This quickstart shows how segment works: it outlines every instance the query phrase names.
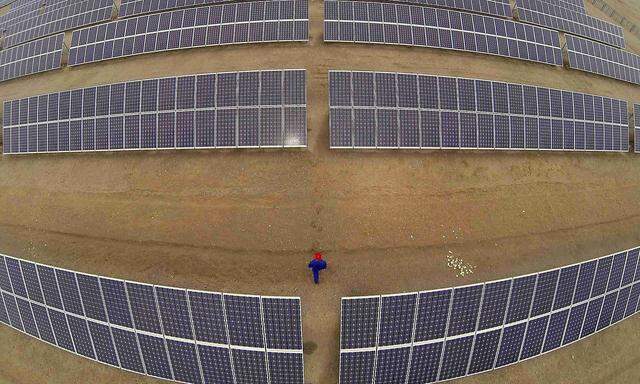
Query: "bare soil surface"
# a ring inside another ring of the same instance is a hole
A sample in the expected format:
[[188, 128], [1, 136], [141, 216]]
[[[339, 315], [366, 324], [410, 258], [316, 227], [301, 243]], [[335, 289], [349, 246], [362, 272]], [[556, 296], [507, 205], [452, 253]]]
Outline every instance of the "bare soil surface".
[[[322, 1], [311, 1], [311, 41], [307, 44], [273, 44], [206, 48], [141, 56], [65, 69], [0, 84], [0, 101], [41, 93], [142, 78], [225, 71], [283, 68], [307, 69], [309, 148], [304, 150], [218, 150], [3, 156], [0, 161], [0, 250], [7, 254], [85, 272], [157, 284], [238, 293], [298, 296], [302, 297], [304, 338], [308, 350], [305, 359], [305, 382], [313, 384], [337, 383], [340, 298], [344, 296], [404, 292], [467, 284], [539, 271], [597, 257], [640, 244], [640, 154], [465, 151], [337, 151], [328, 149], [328, 69], [372, 70], [442, 74], [546, 86], [640, 101], [640, 87], [577, 71], [495, 57], [420, 48], [322, 43]], [[640, 383], [640, 319], [635, 317], [571, 346], [507, 368], [459, 380], [464, 383]], [[5, 327], [0, 328], [0, 383], [153, 383], [161, 381], [117, 370], [64, 352]], [[324, 250], [330, 267], [314, 287], [306, 264], [315, 250]], [[446, 265], [449, 254], [475, 267], [473, 274], [462, 277]]]

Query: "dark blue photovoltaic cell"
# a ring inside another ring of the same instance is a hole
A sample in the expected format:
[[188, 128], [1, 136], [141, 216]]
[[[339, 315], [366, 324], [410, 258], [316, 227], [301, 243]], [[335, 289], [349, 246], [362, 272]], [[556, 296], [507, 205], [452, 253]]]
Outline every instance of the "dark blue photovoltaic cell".
[[572, 303], [577, 278], [580, 266], [578, 265], [563, 268], [560, 272], [553, 307], [554, 310], [568, 306]]
[[10, 324], [15, 328], [19, 330], [24, 331], [24, 329], [17, 305], [15, 297], [6, 293], [2, 292], [3, 298]]
[[613, 256], [608, 256], [610, 257], [603, 258], [598, 261], [598, 265], [595, 276], [591, 293], [592, 298], [605, 293], [610, 272], [613, 261]]
[[403, 348], [398, 348], [383, 350], [379, 350], [377, 355], [375, 383], [382, 384], [404, 383], [407, 375], [407, 368], [409, 363], [410, 347]]
[[262, 301], [265, 331], [267, 348], [282, 349], [302, 349], [301, 320], [300, 300], [296, 299], [276, 298], [271, 298], [263, 297]]
[[498, 354], [498, 357], [496, 363], [496, 367], [498, 367], [516, 362], [518, 359], [526, 328], [527, 323], [521, 323], [516, 325], [504, 328]]
[[44, 300], [37, 272], [36, 265], [32, 263], [21, 261], [20, 263], [29, 299], [42, 303], [44, 303]]
[[228, 338], [225, 325], [223, 308], [222, 295], [213, 293], [189, 291], [188, 295], [190, 303], [191, 312], [196, 339], [198, 340], [222, 344], [228, 344]]
[[478, 326], [479, 330], [487, 329], [501, 325], [503, 323], [510, 290], [512, 281], [510, 280], [488, 283], [485, 286], [482, 304]]
[[235, 349], [231, 351], [236, 382], [238, 384], [267, 384], [267, 374], [265, 356], [265, 352], [249, 350], [241, 350]]
[[475, 330], [480, 302], [481, 294], [482, 296], [483, 285], [469, 286], [471, 287], [456, 288], [454, 291], [453, 300], [451, 308], [451, 312], [449, 317], [448, 336], [453, 336], [471, 332]]
[[607, 287], [607, 292], [609, 292], [620, 287], [625, 266], [626, 262], [627, 252], [621, 253], [615, 255], [613, 261], [612, 267]]
[[452, 290], [447, 290], [422, 292], [419, 297], [418, 312], [416, 320], [415, 333], [415, 341], [425, 341], [444, 337], [448, 318]]
[[144, 373], [144, 367], [141, 358], [140, 350], [136, 338], [136, 334], [132, 332], [113, 327], [112, 328], [113, 338], [115, 347], [117, 351], [121, 367], [130, 370], [141, 373]]
[[250, 346], [255, 347], [263, 347], [264, 345], [262, 326], [260, 297], [254, 296], [247, 296], [225, 295], [224, 298], [226, 314], [230, 343], [234, 345]]
[[163, 339], [138, 333], [137, 335], [147, 374], [158, 377], [169, 379], [173, 379], [165, 345]]
[[67, 315], [67, 319], [73, 340], [76, 350], [76, 352], [88, 358], [95, 359], [95, 355], [92, 344], [86, 320], [71, 315]]
[[545, 334], [547, 329], [547, 325], [549, 321], [549, 315], [530, 321], [527, 327], [526, 335], [524, 341], [520, 358], [521, 360], [538, 355], [541, 351], [545, 338]]
[[598, 331], [610, 325], [614, 310], [615, 310], [615, 305], [617, 300], [618, 292], [613, 292], [606, 295], [603, 304], [597, 325], [596, 331]]
[[563, 338], [563, 345], [570, 343], [577, 340], [580, 336], [581, 331], [585, 316], [587, 307], [587, 303], [584, 303], [571, 308], [565, 334]]
[[500, 340], [501, 330], [488, 331], [490, 332], [478, 333], [476, 336], [468, 374], [476, 373], [492, 369]]
[[11, 293], [13, 292], [11, 285], [9, 275], [6, 268], [5, 258], [2, 256], [0, 256], [0, 288], [5, 291]]
[[446, 341], [442, 364], [438, 380], [445, 380], [465, 375], [466, 372], [474, 336], [459, 338]]
[[536, 275], [514, 278], [509, 306], [507, 312], [506, 322], [509, 323], [525, 319], [529, 316], [530, 308], [535, 286], [536, 279]]
[[84, 316], [80, 295], [75, 275], [73, 272], [57, 269], [55, 271], [64, 306], [65, 311], [77, 314], [77, 315]]
[[438, 374], [440, 359], [442, 351], [443, 342], [437, 342], [439, 343], [426, 344], [413, 347], [411, 358], [411, 366], [410, 366], [408, 382], [410, 384], [423, 384], [427, 382], [431, 382], [436, 381]]
[[[639, 252], [637, 248], [628, 252], [626, 263], [622, 280], [621, 285], [624, 286], [632, 282], [636, 273], [637, 266], [639, 257]], [[640, 118], [640, 116], [637, 117]]]
[[198, 351], [205, 381], [207, 383], [234, 384], [231, 363], [230, 352], [228, 348], [220, 348], [202, 345], [198, 345]]
[[100, 278], [100, 283], [110, 323], [119, 325], [130, 328], [133, 328], [133, 324], [126, 292], [124, 281], [105, 278]]
[[52, 309], [48, 309], [48, 312], [50, 320], [58, 346], [62, 348], [66, 349], [70, 351], [75, 351], [74, 345], [67, 321], [66, 316], [61, 312]]
[[119, 366], [115, 348], [109, 327], [89, 320], [88, 324], [96, 354], [97, 359], [102, 362], [108, 364], [115, 366]]
[[560, 347], [562, 343], [570, 311], [567, 309], [553, 314], [552, 314], [549, 322], [546, 339], [544, 344], [543, 351], [544, 352]]
[[158, 334], [162, 334], [158, 314], [154, 293], [154, 289], [151, 285], [128, 282], [126, 282], [126, 286], [130, 305], [136, 329]]
[[631, 291], [631, 287], [630, 286], [620, 290], [616, 303], [614, 312], [612, 317], [611, 324], [613, 324], [623, 319]]
[[380, 297], [370, 297], [372, 298], [342, 299], [341, 334], [341, 348], [345, 349], [354, 348], [358, 348], [375, 346], [376, 340], [378, 317], [380, 301]]
[[[55, 338], [48, 314], [46, 308], [37, 304], [32, 304], [32, 308], [33, 314], [41, 339], [54, 345], [56, 344]], [[0, 321], [2, 321], [2, 313], [4, 310], [4, 306], [1, 299], [0, 302]]]
[[539, 274], [536, 286], [536, 291], [534, 297], [530, 316], [532, 317], [537, 316], [550, 311], [552, 307], [558, 279], [559, 275], [559, 270], [552, 271], [546, 272]]
[[382, 304], [378, 345], [393, 345], [410, 343], [412, 335], [416, 302], [417, 294], [407, 294], [409, 295], [387, 296], [382, 297]]
[[102, 297], [102, 294], [98, 278], [94, 276], [80, 274], [76, 274], [77, 278], [82, 300], [83, 306], [87, 317], [102, 321], [107, 321], [104, 304]]
[[340, 353], [340, 383], [367, 384], [372, 383], [373, 379], [373, 372], [375, 361], [375, 351], [366, 351], [368, 352], [348, 353]]
[[581, 338], [585, 337], [593, 333], [596, 329], [599, 316], [602, 306], [604, 300], [603, 296], [593, 300], [588, 303], [587, 311], [585, 317], [584, 323], [580, 335]]
[[625, 312], [625, 317], [631, 316], [631, 315], [635, 313], [638, 308], [640, 304], [639, 300], [640, 294], [640, 283], [635, 283], [632, 288], [631, 291]]
[[19, 261], [15, 259], [9, 257], [5, 257], [5, 261], [13, 291], [15, 294], [26, 298], [28, 297]]
[[304, 380], [303, 359], [302, 353], [274, 353], [270, 352], [268, 355], [269, 379], [272, 384], [303, 384]]
[[189, 339], [193, 339], [193, 332], [191, 328], [187, 299], [185, 290], [161, 287], [155, 287], [156, 294], [164, 331], [165, 335]]
[[585, 263], [580, 264], [580, 268], [575, 292], [573, 302], [575, 304], [583, 301], [589, 299], [597, 265], [597, 260], [593, 260]]
[[202, 383], [202, 380], [198, 363], [195, 344], [176, 341], [168, 339], [166, 341], [175, 380], [191, 383]]
[[25, 331], [29, 334], [37, 338], [39, 337], [39, 335], [36, 323], [29, 302], [25, 300], [18, 297], [16, 300], [19, 313]]

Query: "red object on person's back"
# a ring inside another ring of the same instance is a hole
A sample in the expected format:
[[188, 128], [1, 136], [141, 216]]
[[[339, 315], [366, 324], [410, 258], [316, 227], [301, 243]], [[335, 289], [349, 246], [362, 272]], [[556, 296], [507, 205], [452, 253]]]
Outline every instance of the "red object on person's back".
[[322, 254], [319, 252], [318, 252], [314, 254], [314, 258], [317, 260], [322, 260]]

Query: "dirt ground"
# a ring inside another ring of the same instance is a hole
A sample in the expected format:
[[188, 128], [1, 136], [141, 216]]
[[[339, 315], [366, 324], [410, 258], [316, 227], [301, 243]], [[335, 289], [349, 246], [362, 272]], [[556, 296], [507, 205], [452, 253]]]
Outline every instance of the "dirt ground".
[[[340, 296], [404, 292], [460, 285], [534, 272], [596, 257], [640, 245], [640, 154], [462, 151], [329, 151], [327, 73], [329, 69], [375, 70], [452, 75], [554, 87], [640, 101], [640, 87], [576, 71], [488, 56], [417, 48], [322, 43], [322, 2], [313, 0], [311, 6], [311, 38], [309, 44], [274, 44], [206, 48], [142, 56], [65, 69], [0, 84], [0, 101], [46, 92], [149, 77], [252, 69], [307, 68], [309, 148], [304, 150], [219, 150], [4, 156], [0, 160], [0, 250], [5, 253], [74, 270], [158, 284], [237, 293], [301, 296], [305, 347], [305, 383], [314, 384], [337, 383]], [[640, 318], [636, 316], [588, 339], [522, 364], [460, 380], [464, 383], [640, 383]], [[0, 383], [155, 383], [160, 381], [121, 371], [66, 353], [5, 327], [0, 328]], [[325, 251], [329, 265], [319, 286], [313, 286], [306, 265], [314, 250]], [[474, 273], [461, 278], [446, 264], [448, 254], [476, 267]]]

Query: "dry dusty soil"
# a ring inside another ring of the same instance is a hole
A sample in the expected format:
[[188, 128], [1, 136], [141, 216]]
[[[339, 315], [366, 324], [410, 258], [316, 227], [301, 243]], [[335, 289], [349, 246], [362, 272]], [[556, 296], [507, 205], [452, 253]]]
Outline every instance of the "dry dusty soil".
[[[4, 156], [0, 160], [0, 250], [7, 254], [85, 272], [159, 284], [236, 293], [302, 296], [305, 348], [305, 381], [310, 384], [337, 383], [340, 297], [345, 296], [403, 292], [467, 284], [524, 274], [585, 260], [640, 245], [640, 154], [464, 151], [337, 151], [328, 149], [328, 69], [373, 70], [441, 74], [530, 84], [605, 95], [640, 102], [640, 87], [577, 71], [495, 57], [420, 48], [322, 43], [322, 1], [311, 0], [311, 37], [309, 43], [216, 47], [148, 55], [65, 69], [0, 84], [0, 101], [47, 92], [134, 79], [222, 71], [287, 68], [307, 69], [309, 146], [306, 150], [219, 150]], [[640, 317], [636, 316], [576, 344], [521, 364], [460, 380], [459, 383], [640, 383]], [[161, 381], [127, 373], [66, 353], [5, 327], [0, 327], [0, 383], [155, 383]], [[314, 250], [324, 250], [330, 266], [319, 286], [313, 286], [306, 264]], [[460, 278], [446, 263], [449, 254], [475, 267], [474, 273]], [[638, 21], [640, 1], [612, 1], [620, 12]], [[632, 50], [640, 47], [635, 37], [627, 33]]]

